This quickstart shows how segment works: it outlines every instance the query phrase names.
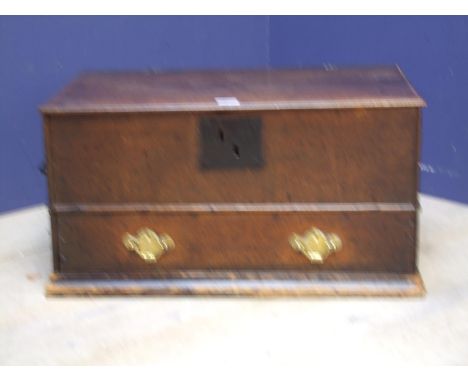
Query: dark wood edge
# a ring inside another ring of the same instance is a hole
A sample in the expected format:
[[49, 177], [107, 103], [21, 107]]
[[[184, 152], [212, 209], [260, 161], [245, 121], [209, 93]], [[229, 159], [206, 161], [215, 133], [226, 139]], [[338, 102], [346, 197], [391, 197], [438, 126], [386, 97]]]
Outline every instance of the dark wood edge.
[[161, 204], [137, 203], [115, 204], [90, 204], [54, 203], [51, 207], [55, 213], [63, 213], [86, 212], [86, 213], [127, 212], [166, 212], [170, 213], [177, 212], [308, 212], [331, 211], [341, 212], [372, 211], [383, 211], [387, 212], [416, 211], [415, 205], [411, 203], [173, 203]]
[[55, 179], [54, 173], [52, 149], [53, 145], [52, 140], [53, 135], [51, 133], [51, 117], [44, 115], [42, 117], [43, 122], [44, 140], [44, 146], [46, 158], [47, 178], [48, 193], [48, 197], [49, 205], [52, 205], [52, 203], [56, 198], [55, 190], [53, 182], [53, 179]]
[[427, 103], [426, 102], [419, 94], [415, 89], [411, 83], [403, 72], [399, 65], [395, 65], [395, 66], [399, 73], [402, 78], [414, 95], [416, 97], [421, 101], [421, 104], [417, 107], [427, 107]]
[[105, 104], [99, 105], [88, 104], [79, 105], [43, 106], [39, 109], [43, 114], [47, 115], [71, 113], [81, 114], [98, 113], [124, 113], [147, 112], [187, 112], [236, 111], [259, 111], [282, 110], [312, 110], [366, 108], [393, 108], [416, 107], [425, 107], [426, 105], [423, 99], [415, 97], [385, 98], [378, 99], [374, 98], [331, 100], [308, 100], [286, 101], [258, 102], [243, 102], [238, 106], [219, 106], [215, 103], [210, 102], [202, 103], [170, 103], [148, 104]]
[[417, 120], [415, 128], [415, 138], [414, 140], [415, 144], [413, 152], [413, 158], [412, 162], [414, 167], [413, 185], [414, 189], [414, 204], [419, 206], [418, 195], [420, 180], [420, 171], [419, 164], [421, 148], [421, 127], [422, 111], [419, 107], [417, 110]]
[[[143, 295], [161, 295], [234, 296], [268, 297], [307, 296], [354, 296], [369, 297], [373, 296], [390, 297], [416, 297], [425, 295], [425, 289], [419, 273], [407, 275], [335, 273], [308, 273], [300, 272], [304, 278], [260, 278], [201, 278], [149, 279], [63, 280], [57, 279], [48, 284], [46, 290], [47, 296], [82, 296]], [[274, 276], [274, 272], [268, 272], [270, 276]], [[295, 272], [289, 272], [291, 277]]]
[[[418, 117], [416, 129], [416, 140], [414, 153], [415, 157], [413, 161], [415, 167], [414, 171], [415, 203], [418, 209], [420, 209], [420, 204], [418, 199], [420, 183], [420, 172], [419, 163], [421, 150], [422, 122], [422, 109], [418, 109]], [[418, 259], [419, 249], [419, 215], [420, 214], [416, 213], [414, 219], [414, 230], [413, 237], [415, 242], [414, 249], [413, 264], [415, 270]]]
[[324, 271], [307, 271], [299, 269], [285, 270], [270, 270], [272, 269], [256, 270], [240, 269], [236, 270], [204, 269], [191, 269], [179, 270], [175, 269], [169, 270], [160, 269], [151, 271], [137, 272], [116, 273], [100, 272], [82, 272], [78, 273], [70, 272], [55, 272], [49, 275], [50, 281], [54, 281], [100, 280], [124, 280], [147, 279], [224, 279], [235, 280], [239, 279], [246, 280], [297, 280], [320, 279], [325, 280], [330, 279], [351, 277], [355, 279], [381, 280], [388, 278], [394, 280], [407, 278], [407, 274], [376, 272]]
[[50, 117], [43, 114], [42, 118], [43, 122], [44, 144], [46, 159], [47, 176], [48, 198], [50, 220], [52, 241], [53, 267], [54, 271], [58, 271], [60, 268], [60, 262], [59, 251], [57, 214], [51, 207], [55, 198], [55, 191], [53, 181], [55, 178], [53, 172], [54, 171], [51, 150], [53, 146], [51, 142], [52, 138], [52, 134], [50, 132], [51, 127], [50, 122]]

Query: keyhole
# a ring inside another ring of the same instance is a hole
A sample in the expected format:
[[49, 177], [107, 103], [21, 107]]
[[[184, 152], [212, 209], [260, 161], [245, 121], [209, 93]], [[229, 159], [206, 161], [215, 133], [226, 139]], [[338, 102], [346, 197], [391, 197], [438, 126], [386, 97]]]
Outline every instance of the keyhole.
[[240, 158], [240, 154], [238, 145], [235, 145], [234, 143], [233, 147], [233, 151], [236, 158], [238, 159]]
[[222, 141], [223, 143], [224, 139], [224, 131], [222, 129], [218, 129], [218, 133], [220, 141]]

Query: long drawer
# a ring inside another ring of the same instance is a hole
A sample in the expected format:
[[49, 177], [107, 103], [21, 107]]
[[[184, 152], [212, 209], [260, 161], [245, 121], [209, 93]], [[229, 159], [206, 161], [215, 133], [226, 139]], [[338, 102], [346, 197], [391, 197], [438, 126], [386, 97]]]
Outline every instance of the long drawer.
[[[300, 270], [361, 271], [411, 273], [415, 271], [415, 211], [355, 211], [351, 212], [318, 211], [314, 212], [247, 212], [243, 213], [223, 212], [189, 213], [176, 212], [156, 213], [131, 212], [111, 213], [60, 213], [57, 218], [59, 254], [59, 269], [61, 273], [120, 273], [128, 275], [141, 272], [148, 273], [170, 270]], [[341, 249], [327, 257], [322, 264], [310, 262], [305, 255], [291, 246], [290, 239], [294, 233], [302, 235], [314, 226], [325, 233], [337, 235], [341, 241]], [[175, 246], [161, 255], [157, 262], [148, 262], [136, 252], [123, 245], [127, 234], [135, 236], [144, 227], [157, 233], [169, 235]]]
[[[276, 111], [232, 113], [127, 113], [79, 115], [55, 115], [45, 117], [48, 149], [50, 195], [52, 203], [223, 203], [360, 202], [404, 202], [415, 203], [417, 179], [417, 136], [419, 124], [419, 109], [403, 108], [399, 109], [365, 109]], [[259, 123], [256, 147], [249, 146], [254, 139], [242, 140], [242, 127], [229, 139], [230, 121], [237, 118], [253, 119]], [[202, 119], [213, 116], [218, 118], [219, 131], [210, 143], [217, 153], [202, 152], [211, 148], [203, 147]], [[257, 154], [258, 150], [259, 162], [236, 166], [235, 160], [244, 161], [244, 155]], [[205, 154], [212, 163], [214, 168], [205, 168], [202, 161]], [[222, 162], [233, 160], [233, 165]]]

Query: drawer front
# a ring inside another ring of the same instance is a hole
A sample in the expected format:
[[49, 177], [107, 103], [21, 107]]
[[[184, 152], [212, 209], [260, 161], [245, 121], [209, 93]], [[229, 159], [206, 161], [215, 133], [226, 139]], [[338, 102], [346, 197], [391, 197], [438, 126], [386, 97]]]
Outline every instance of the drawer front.
[[[59, 272], [64, 273], [140, 273], [176, 270], [336, 270], [411, 273], [415, 271], [415, 213], [411, 211], [379, 212], [362, 212], [287, 212], [283, 213], [263, 212], [241, 213], [228, 212], [206, 213], [139, 213], [95, 214], [66, 213], [58, 215]], [[292, 248], [289, 239], [293, 233], [303, 234], [313, 226], [327, 233], [334, 233], [341, 239], [342, 249], [328, 256], [322, 264], [313, 264], [301, 253]], [[157, 262], [147, 262], [135, 252], [125, 247], [123, 239], [127, 233], [134, 235], [142, 228], [148, 228], [159, 234], [165, 233], [173, 240], [175, 247], [162, 254]]]
[[[261, 150], [261, 161], [240, 168], [233, 166], [229, 159], [209, 168], [202, 167], [201, 159], [204, 155], [200, 126], [209, 113], [165, 113], [67, 115], [46, 117], [47, 141], [51, 199], [53, 203], [213, 203], [368, 202], [416, 202], [417, 142], [419, 118], [419, 109], [344, 109], [346, 110], [280, 111], [211, 114], [228, 120], [242, 117], [255, 119], [262, 126], [255, 142], [245, 149], [244, 142], [223, 145], [228, 152], [214, 155], [241, 157], [247, 151]], [[205, 155], [212, 164], [216, 160]], [[225, 136], [221, 132], [218, 139], [223, 140]]]

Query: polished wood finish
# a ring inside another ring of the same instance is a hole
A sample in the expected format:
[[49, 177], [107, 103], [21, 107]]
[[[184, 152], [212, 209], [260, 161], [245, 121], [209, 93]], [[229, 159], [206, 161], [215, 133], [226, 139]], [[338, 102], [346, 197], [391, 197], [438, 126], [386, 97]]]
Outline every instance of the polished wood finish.
[[[84, 73], [75, 80], [54, 99], [42, 106], [41, 110], [46, 114], [110, 112], [114, 113], [160, 111], [166, 112], [236, 110], [321, 109], [384, 107], [424, 107], [424, 103], [405, 78], [398, 67], [360, 68], [325, 70], [320, 68], [314, 69], [272, 70], [212, 71], [157, 73], [159, 72]], [[238, 106], [225, 106], [216, 101], [220, 97], [234, 97], [239, 102]]]
[[60, 213], [71, 212], [91, 212], [95, 213], [124, 212], [156, 212], [160, 213], [165, 212], [309, 212], [332, 211], [346, 212], [367, 211], [415, 211], [415, 206], [411, 203], [241, 203], [177, 203], [155, 204], [113, 204], [109, 203], [97, 204], [69, 204], [55, 203], [51, 209], [52, 211]]
[[[105, 214], [68, 214], [59, 216], [59, 228], [61, 263], [61, 272], [80, 272], [125, 273], [177, 269], [293, 269], [390, 272], [411, 273], [415, 271], [414, 252], [414, 212], [396, 212], [383, 214], [379, 212], [319, 212], [315, 213], [196, 213], [137, 214], [133, 213]], [[342, 250], [332, 255], [322, 264], [311, 264], [307, 258], [290, 247], [288, 239], [293, 232], [301, 233], [314, 226], [324, 231], [337, 233], [343, 243]], [[147, 263], [134, 253], [126, 250], [121, 242], [125, 233], [134, 233], [144, 227], [169, 234], [175, 242], [175, 249], [166, 253], [155, 263]]]
[[[50, 191], [57, 203], [217, 203], [229, 202], [242, 203], [347, 202], [416, 202], [416, 151], [419, 111], [413, 108], [396, 109], [366, 109], [252, 112], [263, 121], [263, 167], [256, 169], [229, 169], [206, 170], [199, 166], [200, 139], [198, 125], [200, 118], [207, 113], [175, 114], [107, 114], [51, 117], [48, 125], [51, 155], [54, 159], [50, 165], [55, 181]], [[240, 113], [230, 112], [226, 116], [236, 117]]]
[[[270, 297], [288, 297], [311, 296], [334, 297], [342, 296], [418, 297], [425, 295], [425, 289], [419, 274], [379, 274], [375, 275], [358, 273], [276, 272], [223, 272], [205, 272], [204, 277], [198, 277], [192, 274], [182, 274], [183, 278], [133, 279], [124, 279], [117, 277], [113, 279], [91, 280], [58, 278], [52, 277], [52, 281], [47, 287], [46, 291], [49, 296], [110, 296], [114, 295], [137, 296], [154, 295], [235, 296]], [[213, 278], [213, 273], [218, 278]]]
[[[275, 295], [420, 295], [424, 289], [416, 269], [418, 169], [420, 110], [424, 103], [397, 68], [334, 69], [175, 73], [88, 73], [79, 77], [57, 97], [42, 107], [44, 120], [55, 273], [47, 290], [50, 295], [143, 294], [207, 294], [264, 296]], [[261, 149], [261, 166], [253, 166], [248, 160], [242, 167], [202, 166], [200, 121], [213, 116], [222, 120], [252, 118], [261, 124], [261, 143], [250, 147], [251, 153]], [[312, 226], [338, 234], [343, 242], [343, 249], [326, 259], [325, 264], [312, 264], [289, 246], [288, 237], [293, 232], [301, 234]], [[169, 234], [176, 242], [175, 249], [163, 255], [157, 263], [146, 263], [136, 254], [123, 248], [122, 237], [126, 232], [133, 233], [144, 227]], [[231, 97], [226, 105], [216, 97]]]

